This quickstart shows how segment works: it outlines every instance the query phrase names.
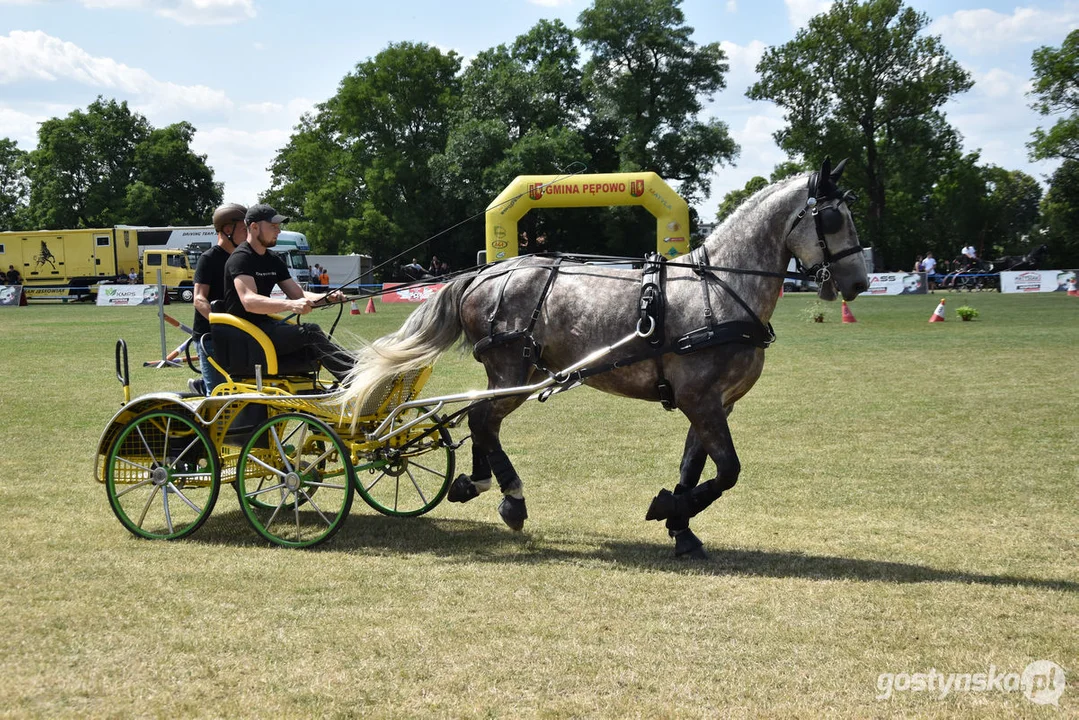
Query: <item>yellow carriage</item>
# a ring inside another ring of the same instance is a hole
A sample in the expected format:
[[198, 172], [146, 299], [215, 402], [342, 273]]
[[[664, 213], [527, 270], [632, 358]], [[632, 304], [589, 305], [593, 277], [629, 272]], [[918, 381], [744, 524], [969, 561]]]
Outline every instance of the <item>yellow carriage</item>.
[[450, 421], [438, 414], [444, 404], [437, 399], [429, 408], [416, 398], [431, 374], [431, 367], [392, 377], [362, 409], [347, 409], [334, 391], [321, 384], [317, 370], [296, 373], [280, 367], [271, 342], [258, 328], [234, 316], [212, 315], [213, 328], [224, 325], [248, 334], [263, 362], [254, 367], [253, 377], [242, 377], [215, 362], [227, 380], [209, 397], [187, 397], [173, 392], [154, 393], [131, 399], [126, 345], [121, 339], [116, 345], [116, 373], [124, 388], [124, 404], [107, 425], [98, 446], [94, 478], [104, 484], [113, 511], [127, 530], [142, 538], [179, 539], [196, 531], [213, 511], [222, 483], [234, 486], [244, 515], [260, 536], [281, 546], [310, 547], [330, 539], [341, 527], [350, 511], [355, 491], [374, 509], [387, 515], [414, 516], [428, 512], [444, 499], [453, 477], [456, 447], [450, 438]]

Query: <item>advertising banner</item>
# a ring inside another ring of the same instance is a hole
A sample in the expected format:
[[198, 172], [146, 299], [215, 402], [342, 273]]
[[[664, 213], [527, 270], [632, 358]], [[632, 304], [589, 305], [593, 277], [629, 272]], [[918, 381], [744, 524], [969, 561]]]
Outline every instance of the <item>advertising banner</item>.
[[16, 285], [14, 286], [0, 286], [0, 306], [19, 306], [22, 290], [21, 286]]
[[400, 289], [393, 292], [385, 292], [382, 297], [382, 302], [386, 303], [403, 302], [409, 302], [416, 303], [425, 301], [432, 296], [443, 287], [442, 283], [431, 284], [427, 285], [402, 287], [402, 283], [385, 283], [382, 290], [387, 291], [400, 287]]
[[868, 290], [862, 295], [896, 295], [927, 294], [927, 278], [926, 273], [899, 273], [875, 273], [868, 275]]
[[101, 306], [121, 306], [158, 305], [158, 285], [100, 285], [98, 292], [96, 305]]
[[1001, 293], [1008, 293], [1065, 292], [1076, 289], [1077, 270], [1051, 270], [1007, 271], [1000, 273]]

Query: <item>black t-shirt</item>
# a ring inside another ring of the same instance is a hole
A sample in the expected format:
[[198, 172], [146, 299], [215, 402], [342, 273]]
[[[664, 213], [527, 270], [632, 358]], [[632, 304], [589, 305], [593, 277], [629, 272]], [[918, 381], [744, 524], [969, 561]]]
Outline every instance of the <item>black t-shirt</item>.
[[[214, 245], [200, 256], [196, 266], [194, 280], [194, 284], [204, 284], [209, 286], [208, 300], [212, 302], [216, 300], [223, 300], [225, 296], [225, 265], [230, 255], [220, 245]], [[198, 335], [210, 332], [209, 320], [196, 310], [193, 325], [194, 332]]]
[[225, 303], [227, 312], [254, 322], [264, 319], [266, 315], [247, 312], [244, 308], [235, 287], [235, 277], [247, 275], [254, 279], [257, 291], [261, 295], [269, 297], [277, 284], [291, 277], [286, 262], [270, 250], [260, 255], [245, 241], [229, 257], [225, 266]]

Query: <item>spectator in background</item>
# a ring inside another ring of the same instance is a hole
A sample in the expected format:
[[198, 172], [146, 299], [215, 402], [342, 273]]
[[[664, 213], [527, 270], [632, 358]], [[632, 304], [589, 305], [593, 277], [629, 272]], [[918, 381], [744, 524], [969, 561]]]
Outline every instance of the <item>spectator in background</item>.
[[320, 267], [319, 281], [322, 292], [329, 292], [330, 278], [328, 271], [325, 267]]
[[131, 284], [138, 284], [138, 274], [136, 268], [131, 268], [128, 274], [128, 282]]
[[972, 260], [976, 259], [976, 250], [972, 244], [964, 247], [961, 254], [966, 257]]
[[309, 289], [314, 292], [319, 291], [320, 279], [320, 273], [321, 269], [319, 264], [315, 263], [310, 269]]
[[937, 264], [932, 252], [927, 252], [922, 262], [923, 271], [927, 274], [927, 286], [929, 290], [934, 290], [934, 280], [933, 280], [936, 270], [936, 264]]
[[917, 273], [924, 272], [923, 259], [923, 255], [917, 255], [911, 272]]
[[15, 269], [13, 265], [10, 265], [6, 274], [6, 280], [8, 285], [22, 285], [22, 277], [18, 270]]

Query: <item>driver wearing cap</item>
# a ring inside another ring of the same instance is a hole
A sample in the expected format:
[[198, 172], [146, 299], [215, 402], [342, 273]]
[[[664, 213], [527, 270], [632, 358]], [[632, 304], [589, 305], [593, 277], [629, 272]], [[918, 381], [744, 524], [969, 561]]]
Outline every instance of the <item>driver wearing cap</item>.
[[[344, 381], [355, 365], [355, 358], [330, 340], [317, 325], [307, 323], [300, 325], [281, 322], [269, 317], [270, 313], [308, 314], [318, 304], [344, 301], [344, 296], [336, 291], [325, 295], [304, 291], [291, 276], [284, 260], [270, 250], [276, 245], [281, 226], [288, 218], [279, 214], [268, 204], [256, 204], [247, 209], [245, 216], [247, 240], [234, 250], [225, 265], [225, 311], [254, 323], [267, 334], [280, 355], [304, 352], [318, 361], [339, 381]], [[284, 292], [286, 298], [275, 298], [270, 295], [276, 285]]]

